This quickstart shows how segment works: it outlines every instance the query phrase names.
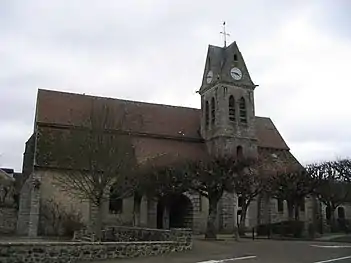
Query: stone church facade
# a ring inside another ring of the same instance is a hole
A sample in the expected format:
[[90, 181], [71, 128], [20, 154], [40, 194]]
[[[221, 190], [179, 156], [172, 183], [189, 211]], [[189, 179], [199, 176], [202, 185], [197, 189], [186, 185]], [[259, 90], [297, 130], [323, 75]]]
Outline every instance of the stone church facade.
[[[93, 101], [116, 108], [120, 107], [127, 108], [126, 129], [132, 136], [138, 162], [155, 155], [176, 156], [187, 159], [199, 159], [208, 155], [232, 154], [234, 156], [244, 156], [271, 155], [280, 160], [297, 163], [289, 148], [270, 118], [255, 116], [254, 90], [257, 86], [253, 82], [237, 44], [234, 42], [226, 48], [209, 45], [201, 87], [198, 92], [201, 98], [201, 109], [190, 108], [98, 97], [47, 90], [38, 91], [33, 135], [27, 140], [23, 164], [23, 172], [29, 178], [24, 185], [21, 196], [17, 229], [18, 233], [33, 236], [37, 235], [41, 224], [41, 210], [45, 200], [54, 199], [68, 209], [81, 212], [85, 223], [89, 223], [94, 210], [92, 206], [62, 192], [52, 179], [64, 169], [55, 163], [55, 155], [47, 153], [43, 141], [50, 139], [55, 143], [55, 134], [81, 127], [83, 112], [88, 112]], [[161, 200], [148, 199], [144, 197], [131, 197], [112, 204], [107, 201], [104, 207], [104, 223], [143, 226], [153, 228], [190, 227], [196, 233], [205, 232], [208, 209], [208, 200], [196, 193], [186, 193], [175, 197], [173, 201], [166, 203]], [[263, 222], [284, 220], [287, 216], [286, 204], [278, 208], [277, 200], [269, 200], [259, 197], [249, 206], [246, 226], [251, 227]], [[219, 210], [216, 227], [222, 232], [232, 232], [240, 215], [240, 199], [236, 194], [225, 193], [218, 205]], [[305, 212], [301, 210], [303, 219]]]

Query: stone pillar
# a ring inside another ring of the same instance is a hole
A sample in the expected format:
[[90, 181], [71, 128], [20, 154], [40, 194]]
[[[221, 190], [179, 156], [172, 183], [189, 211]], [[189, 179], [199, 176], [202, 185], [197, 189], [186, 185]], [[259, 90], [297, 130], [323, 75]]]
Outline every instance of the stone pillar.
[[258, 211], [257, 202], [257, 198], [253, 199], [255, 200], [252, 200], [248, 208], [247, 214], [248, 226], [251, 228], [256, 226], [258, 222], [257, 221], [257, 209]]
[[141, 218], [141, 198], [137, 196], [134, 196], [134, 226], [140, 226]]
[[148, 201], [146, 196], [143, 196], [141, 200], [140, 207], [140, 226], [145, 227], [147, 227], [148, 223]]
[[234, 207], [234, 203], [235, 199], [234, 197], [234, 193], [224, 192], [222, 197], [220, 201], [220, 206], [219, 206], [221, 211], [219, 212], [220, 216], [220, 231], [224, 233], [233, 233], [234, 231], [235, 218]]
[[267, 195], [263, 195], [259, 197], [258, 209], [258, 224], [268, 224], [272, 222], [271, 200], [270, 199]]
[[188, 197], [191, 201], [192, 207], [192, 211], [189, 211], [189, 216], [192, 216], [191, 221], [191, 226], [189, 223], [189, 227], [192, 228], [193, 233], [197, 234], [201, 232], [203, 222], [203, 218], [201, 218], [200, 204], [201, 200], [201, 195], [197, 193], [192, 193], [194, 194], [187, 194]]
[[[199, 199], [198, 205], [199, 203], [198, 212], [194, 211], [193, 231], [194, 234], [200, 234], [205, 233], [207, 225], [207, 221], [209, 210], [209, 203], [208, 198], [204, 197], [201, 197], [199, 194], [198, 201]], [[200, 203], [201, 201], [201, 205]]]
[[16, 231], [18, 235], [28, 235], [29, 216], [30, 214], [31, 193], [31, 189], [30, 185], [31, 177], [29, 177], [24, 184], [21, 190], [20, 195], [19, 209], [18, 212], [17, 227]]
[[37, 237], [38, 233], [39, 218], [40, 204], [40, 192], [41, 184], [40, 186], [41, 181], [39, 176], [37, 176], [34, 173], [31, 182], [32, 183], [31, 188], [31, 193], [30, 212], [29, 217], [28, 232], [28, 236], [31, 237]]
[[321, 230], [321, 232], [326, 233], [331, 231], [330, 227], [330, 223], [329, 225], [326, 218], [326, 205], [321, 202], [317, 200], [316, 201], [316, 216], [319, 227], [319, 230]]
[[309, 229], [310, 225], [313, 226], [314, 226], [315, 218], [315, 212], [316, 208], [314, 202], [312, 198], [305, 198], [305, 206], [304, 229], [305, 235], [310, 235], [315, 233], [310, 233]]
[[124, 224], [130, 225], [130, 226], [134, 224], [134, 196], [126, 198], [123, 199], [123, 204], [122, 219]]
[[148, 227], [153, 228], [157, 228], [157, 201], [154, 200], [150, 198], [147, 201], [147, 211], [148, 209], [147, 223]]
[[170, 214], [169, 207], [167, 206], [165, 206], [163, 211], [162, 220], [163, 218], [162, 228], [165, 229], [169, 229], [170, 225]]

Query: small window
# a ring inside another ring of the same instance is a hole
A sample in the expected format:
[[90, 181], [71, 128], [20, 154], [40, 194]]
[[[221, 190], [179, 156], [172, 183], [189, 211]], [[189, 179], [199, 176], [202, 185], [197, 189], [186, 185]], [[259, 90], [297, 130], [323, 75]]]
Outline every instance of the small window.
[[241, 97], [239, 104], [240, 116], [240, 122], [245, 123], [247, 123], [247, 115], [246, 106], [246, 102], [244, 98], [245, 97]]
[[243, 157], [243, 147], [239, 145], [238, 147], [237, 145], [237, 157], [238, 159], [242, 159]]
[[233, 122], [235, 121], [235, 100], [233, 96], [231, 95], [229, 98], [229, 120]]
[[284, 210], [284, 200], [280, 199], [277, 199], [277, 204], [278, 212], [283, 212]]
[[117, 196], [111, 189], [110, 193], [109, 206], [109, 210], [111, 214], [117, 214], [122, 213], [123, 209], [123, 199], [119, 198], [118, 194]]
[[205, 123], [206, 129], [209, 125], [209, 103], [207, 100], [205, 103]]
[[215, 101], [214, 97], [212, 97], [211, 102], [211, 124], [214, 125], [215, 123]]
[[238, 60], [237, 55], [238, 54], [234, 54], [234, 61], [237, 61]]
[[243, 200], [242, 196], [238, 196], [238, 207], [242, 207], [243, 205]]

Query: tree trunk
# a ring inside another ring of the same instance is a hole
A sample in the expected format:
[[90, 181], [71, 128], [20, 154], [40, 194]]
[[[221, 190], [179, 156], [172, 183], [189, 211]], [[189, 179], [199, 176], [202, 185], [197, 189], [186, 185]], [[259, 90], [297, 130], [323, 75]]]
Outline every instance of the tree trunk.
[[288, 216], [288, 220], [291, 221], [293, 220], [293, 211], [294, 209], [293, 202], [289, 200], [287, 200]]
[[217, 216], [217, 206], [219, 199], [220, 198], [213, 197], [209, 195], [208, 199], [209, 201], [209, 212], [207, 222], [207, 227], [205, 235], [205, 238], [214, 239], [218, 236], [215, 235], [217, 234], [216, 231], [215, 223]]
[[102, 235], [101, 232], [102, 225], [103, 211], [103, 206], [102, 202], [101, 202], [97, 204], [95, 203], [91, 203], [90, 206], [90, 216], [88, 228], [89, 232], [94, 234], [94, 241], [96, 240], [100, 240]]
[[97, 212], [94, 229], [94, 233], [97, 240], [100, 241], [102, 237], [102, 226], [103, 210], [103, 206], [102, 202], [100, 202], [97, 208]]
[[294, 209], [294, 217], [295, 221], [299, 221], [299, 207], [297, 202], [295, 202]]
[[242, 208], [240, 221], [239, 226], [239, 235], [241, 236], [245, 234], [244, 232], [245, 230], [245, 224], [247, 212], [248, 206], [248, 204], [243, 204]]

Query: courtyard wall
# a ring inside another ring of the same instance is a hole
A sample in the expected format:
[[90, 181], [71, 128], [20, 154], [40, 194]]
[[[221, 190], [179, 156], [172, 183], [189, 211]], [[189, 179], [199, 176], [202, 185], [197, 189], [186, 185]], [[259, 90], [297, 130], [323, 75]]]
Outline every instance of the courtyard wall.
[[92, 242], [14, 242], [0, 243], [0, 262], [5, 263], [23, 262], [40, 263], [64, 263], [68, 262], [73, 263], [84, 260], [88, 261], [93, 260], [105, 260], [121, 258], [129, 258], [145, 256], [152, 256], [188, 250], [191, 248], [185, 243], [173, 241], [153, 241], [151, 242], [104, 242], [102, 243]]

